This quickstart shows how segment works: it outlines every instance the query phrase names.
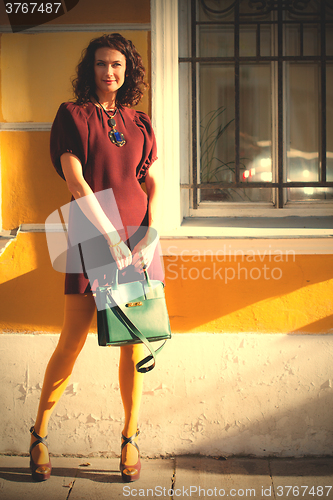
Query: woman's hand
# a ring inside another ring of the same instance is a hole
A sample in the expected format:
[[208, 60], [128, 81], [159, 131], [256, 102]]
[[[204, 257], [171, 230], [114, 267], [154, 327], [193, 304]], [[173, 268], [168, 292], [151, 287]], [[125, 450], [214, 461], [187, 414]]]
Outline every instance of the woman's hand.
[[110, 251], [112, 256], [116, 263], [119, 270], [121, 270], [129, 266], [132, 262], [132, 254], [130, 250], [127, 245], [123, 242], [121, 241], [122, 242], [114, 246], [109, 246]]
[[158, 243], [158, 237], [157, 232], [154, 228], [149, 227], [146, 234], [142, 240], [134, 247], [133, 252], [132, 264], [133, 264], [137, 272], [143, 272], [143, 266], [149, 267], [153, 259], [156, 247]]

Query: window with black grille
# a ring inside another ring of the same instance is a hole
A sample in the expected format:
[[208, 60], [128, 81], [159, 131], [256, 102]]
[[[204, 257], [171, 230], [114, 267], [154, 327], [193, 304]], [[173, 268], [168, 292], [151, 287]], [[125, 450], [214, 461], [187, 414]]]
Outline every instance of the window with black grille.
[[333, 199], [333, 0], [179, 0], [180, 43], [179, 62], [181, 107], [187, 98], [189, 105], [181, 110], [181, 131], [187, 119], [190, 123], [188, 140], [181, 140], [181, 148], [189, 151], [181, 155], [189, 173], [182, 175], [181, 188], [184, 196], [188, 196], [190, 208], [195, 210], [205, 204], [245, 204], [283, 208], [289, 205], [319, 204], [332, 203]]

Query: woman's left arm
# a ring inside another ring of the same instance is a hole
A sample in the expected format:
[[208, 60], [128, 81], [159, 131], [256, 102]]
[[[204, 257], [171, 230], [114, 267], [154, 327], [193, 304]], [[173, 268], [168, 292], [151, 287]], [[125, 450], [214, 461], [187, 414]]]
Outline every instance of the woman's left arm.
[[161, 179], [158, 170], [158, 163], [156, 160], [148, 171], [145, 178], [145, 183], [148, 199], [148, 229], [145, 237], [134, 247], [132, 254], [132, 263], [138, 271], [142, 271], [142, 265], [149, 267], [154, 255], [155, 249], [158, 242], [158, 230], [161, 226], [161, 218], [162, 214], [161, 210], [162, 190]]

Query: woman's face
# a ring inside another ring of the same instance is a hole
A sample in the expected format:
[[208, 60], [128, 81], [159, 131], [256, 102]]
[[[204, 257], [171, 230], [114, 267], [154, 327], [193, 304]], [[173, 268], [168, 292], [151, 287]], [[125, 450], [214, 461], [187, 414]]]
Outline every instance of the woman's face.
[[100, 99], [115, 99], [118, 90], [123, 84], [125, 80], [126, 62], [125, 56], [119, 51], [107, 47], [103, 47], [96, 50], [94, 68], [95, 75], [96, 93]]

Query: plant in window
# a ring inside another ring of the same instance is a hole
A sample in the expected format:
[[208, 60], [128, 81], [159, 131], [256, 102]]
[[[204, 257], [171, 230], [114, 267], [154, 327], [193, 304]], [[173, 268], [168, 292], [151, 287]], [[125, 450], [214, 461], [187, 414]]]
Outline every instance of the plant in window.
[[[220, 122], [227, 107], [222, 106], [217, 109], [210, 111], [201, 121], [200, 126], [201, 130], [200, 147], [201, 183], [228, 182], [233, 182], [235, 175], [235, 160], [224, 161], [217, 156], [217, 148], [219, 144], [219, 140], [222, 139], [223, 134], [227, 133], [228, 129], [235, 120], [234, 118], [230, 119], [227, 123]], [[226, 189], [216, 188], [218, 189], [203, 190], [201, 198], [212, 201], [214, 199], [218, 201], [226, 199], [232, 198], [231, 193], [233, 193], [242, 200], [250, 198], [245, 190], [235, 190], [231, 188]], [[245, 170], [245, 165], [240, 163], [241, 168]]]
[[220, 123], [222, 115], [227, 108], [222, 106], [215, 110], [210, 111], [202, 120], [200, 124], [201, 131], [200, 146], [201, 156], [200, 154], [201, 176], [201, 183], [219, 182], [224, 177], [223, 174], [227, 171], [234, 172], [234, 161], [225, 162], [219, 158], [217, 156], [216, 150], [218, 145], [218, 141], [227, 130], [231, 123], [235, 121], [233, 117], [227, 124]]

